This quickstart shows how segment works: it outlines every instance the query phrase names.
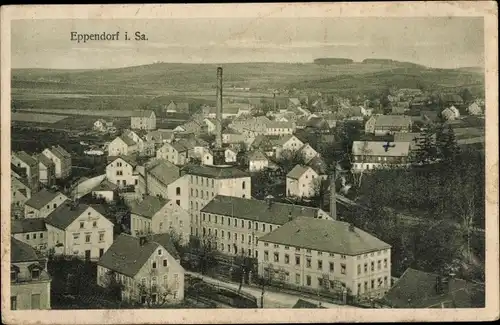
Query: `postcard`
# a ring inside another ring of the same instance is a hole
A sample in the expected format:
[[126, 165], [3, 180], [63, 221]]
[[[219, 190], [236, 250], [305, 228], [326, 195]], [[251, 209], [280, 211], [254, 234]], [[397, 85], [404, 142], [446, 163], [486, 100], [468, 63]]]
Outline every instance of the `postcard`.
[[499, 318], [498, 127], [498, 9], [494, 2], [314, 3], [5, 6], [1, 8], [2, 270], [2, 320], [7, 324], [103, 324], [272, 323], [491, 320]]

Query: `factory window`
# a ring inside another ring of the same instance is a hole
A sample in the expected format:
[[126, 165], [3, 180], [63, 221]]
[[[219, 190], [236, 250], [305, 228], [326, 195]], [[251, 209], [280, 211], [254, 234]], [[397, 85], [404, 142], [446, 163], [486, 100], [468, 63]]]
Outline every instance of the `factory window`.
[[367, 273], [368, 271], [368, 265], [366, 262], [364, 265], [364, 273]]
[[285, 259], [285, 264], [289, 264], [289, 255], [287, 254], [285, 254], [284, 261]]
[[323, 265], [322, 260], [318, 260], [318, 270], [322, 270], [323, 269]]
[[375, 265], [373, 261], [371, 263], [371, 271], [374, 271], [375, 269]]
[[306, 266], [307, 268], [311, 268], [311, 258], [306, 258]]
[[307, 286], [311, 286], [311, 276], [307, 275], [306, 278], [306, 282]]
[[245, 189], [245, 185], [246, 185], [244, 180], [242, 183], [242, 189]]
[[295, 256], [295, 259], [296, 265], [300, 265], [300, 256]]
[[384, 268], [387, 268], [387, 259], [384, 259]]
[[334, 270], [334, 264], [335, 263], [331, 262], [329, 264], [330, 271], [333, 272]]
[[346, 264], [341, 264], [341, 274], [346, 274]]
[[280, 253], [276, 252], [274, 254], [274, 262], [279, 262], [279, 254]]
[[248, 229], [251, 229], [251, 221], [248, 221]]
[[378, 260], [377, 263], [377, 269], [380, 270], [381, 268], [381, 260]]
[[268, 251], [264, 251], [264, 261], [268, 261], [269, 257], [269, 255]]
[[176, 195], [181, 195], [181, 189], [182, 188], [178, 187], [176, 189]]
[[357, 274], [360, 275], [361, 273], [361, 265], [358, 264], [357, 267]]
[[244, 220], [241, 220], [241, 228], [244, 228]]
[[224, 230], [221, 230], [221, 238], [224, 239], [225, 237], [225, 235]]

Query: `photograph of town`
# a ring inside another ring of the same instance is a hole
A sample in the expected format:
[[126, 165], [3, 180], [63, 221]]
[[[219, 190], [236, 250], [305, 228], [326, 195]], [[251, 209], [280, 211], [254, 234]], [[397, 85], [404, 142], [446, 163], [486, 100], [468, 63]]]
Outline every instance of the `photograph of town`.
[[11, 145], [10, 310], [245, 308], [480, 308], [485, 306], [485, 68], [484, 21], [482, 17], [388, 17], [288, 18], [261, 17], [257, 19], [241, 18], [99, 19], [43, 19], [11, 20]]

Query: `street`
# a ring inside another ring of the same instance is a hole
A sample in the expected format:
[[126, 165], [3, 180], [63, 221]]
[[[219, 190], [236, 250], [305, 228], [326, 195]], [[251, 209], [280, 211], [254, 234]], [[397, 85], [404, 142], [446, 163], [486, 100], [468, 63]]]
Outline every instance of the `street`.
[[[264, 308], [292, 308], [296, 303], [299, 298], [317, 305], [318, 301], [310, 298], [306, 298], [302, 296], [285, 293], [281, 293], [269, 291], [266, 290], [264, 294]], [[186, 274], [203, 279], [205, 282], [220, 286], [238, 290], [239, 284], [231, 282], [226, 282], [197, 273], [186, 271]], [[252, 295], [256, 297], [260, 307], [261, 296], [262, 290], [259, 288], [251, 287], [247, 285], [243, 285], [241, 290], [245, 293]], [[356, 308], [358, 307], [343, 305], [339, 305], [328, 303], [322, 301], [321, 306], [327, 308]]]

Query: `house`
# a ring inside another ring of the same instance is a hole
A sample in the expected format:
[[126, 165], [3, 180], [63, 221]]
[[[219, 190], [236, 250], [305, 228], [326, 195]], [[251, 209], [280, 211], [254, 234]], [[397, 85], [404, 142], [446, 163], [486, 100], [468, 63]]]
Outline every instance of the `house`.
[[181, 102], [177, 103], [173, 101], [172, 101], [166, 106], [165, 111], [167, 113], [189, 113], [189, 103], [185, 102]]
[[263, 252], [258, 252], [258, 244], [263, 236], [281, 227], [288, 222], [299, 216], [305, 216], [311, 220], [316, 218], [331, 219], [327, 213], [318, 208], [275, 202], [271, 199], [263, 200], [258, 200], [246, 198], [218, 195], [210, 200], [201, 210], [201, 232], [204, 239], [212, 241], [219, 252], [229, 255], [242, 255], [256, 258]]
[[138, 152], [138, 143], [127, 135], [123, 133], [123, 135], [117, 137], [109, 143], [108, 148], [108, 156], [112, 156], [131, 155]]
[[[249, 144], [249, 149], [252, 150], [260, 150], [270, 157], [275, 155], [275, 151], [276, 147], [275, 142], [280, 139], [279, 137], [275, 136], [271, 136], [257, 135]], [[284, 136], [287, 137], [289, 136]]]
[[205, 124], [206, 125], [208, 134], [215, 134], [217, 130], [217, 121], [214, 119], [209, 118], [205, 118], [203, 121]]
[[102, 256], [111, 245], [113, 241], [113, 223], [110, 221], [94, 208], [85, 204], [76, 204], [68, 200], [48, 215], [45, 220], [48, 234], [47, 248], [53, 251], [55, 255], [60, 255], [73, 256], [87, 260], [96, 260]]
[[304, 143], [294, 135], [287, 135], [277, 138], [270, 138], [270, 141], [273, 147], [275, 158], [279, 158], [288, 153], [292, 152], [296, 152], [303, 148]]
[[39, 153], [36, 157], [37, 162], [38, 160], [39, 170], [39, 182], [49, 187], [55, 184], [56, 177], [55, 170], [55, 166], [54, 162], [44, 155]]
[[315, 157], [319, 156], [319, 153], [313, 148], [312, 148], [310, 144], [306, 143], [305, 143], [298, 151], [301, 156], [303, 157], [305, 162], [308, 163], [309, 161]]
[[454, 106], [453, 105], [445, 109], [441, 112], [441, 116], [446, 120], [455, 120], [460, 118], [460, 113], [458, 109]]
[[[394, 141], [397, 142], [409, 142], [410, 144], [410, 149], [409, 147], [410, 152], [418, 149], [420, 145], [420, 141], [421, 135], [422, 134], [414, 132], [406, 133], [400, 133], [396, 132], [393, 136], [394, 136]], [[435, 142], [436, 140], [436, 136], [434, 133], [433, 138]]]
[[16, 177], [12, 175], [11, 178], [11, 206], [18, 208], [23, 208], [24, 212], [24, 205], [27, 200], [31, 197], [31, 190], [25, 180]]
[[327, 176], [327, 165], [326, 163], [320, 155], [316, 155], [311, 159], [307, 161], [306, 165], [314, 170], [319, 176], [319, 177], [324, 178]]
[[460, 95], [451, 93], [452, 94], [442, 94], [441, 97], [441, 103], [445, 106], [460, 106], [464, 104], [464, 102], [461, 96]]
[[206, 165], [210, 166], [214, 165], [214, 151], [208, 148], [204, 148], [204, 149], [201, 155], [199, 157], [201, 166], [202, 165]]
[[154, 142], [157, 145], [161, 145], [166, 142], [170, 143], [174, 140], [175, 136], [173, 129], [157, 129], [159, 130], [151, 131], [145, 136], [145, 140]]
[[314, 132], [326, 133], [330, 132], [330, 124], [322, 117], [310, 117], [306, 123], [305, 128]]
[[201, 229], [201, 219], [200, 210], [211, 200], [217, 195], [223, 195], [247, 198], [251, 197], [251, 175], [232, 166], [199, 166], [194, 165], [184, 167], [181, 172], [183, 176], [186, 176], [188, 181], [188, 195], [189, 204], [188, 211], [191, 216], [191, 235], [199, 236]]
[[483, 110], [480, 105], [476, 102], [474, 102], [467, 107], [467, 111], [469, 115], [484, 115]]
[[300, 165], [296, 165], [286, 176], [286, 195], [290, 197], [290, 196], [299, 197], [310, 197], [315, 196], [319, 180], [319, 176], [311, 167]]
[[24, 217], [29, 219], [34, 218], [44, 218], [46, 217], [59, 206], [65, 202], [69, 198], [60, 192], [43, 189], [42, 190], [32, 195], [29, 200], [25, 202], [24, 207]]
[[164, 159], [176, 165], [185, 165], [188, 161], [189, 156], [188, 155], [188, 149], [181, 143], [183, 142], [175, 141], [170, 143], [164, 143], [162, 147], [157, 150], [156, 155], [156, 159]]
[[245, 143], [249, 138], [248, 136], [231, 129], [227, 129], [222, 133], [222, 138], [223, 144], [232, 144]]
[[271, 122], [267, 117], [263, 116], [256, 117], [233, 120], [229, 127], [234, 130], [248, 137], [254, 137], [258, 135], [265, 135], [268, 131], [268, 126]]
[[102, 287], [108, 287], [112, 282], [122, 284], [121, 296], [124, 301], [134, 302], [151, 305], [162, 305], [167, 302], [181, 302], [184, 298], [184, 270], [180, 264], [180, 257], [167, 233], [139, 238], [124, 234], [120, 234], [109, 249], [99, 260], [97, 264], [97, 284]]
[[338, 113], [338, 118], [343, 119], [355, 119], [362, 120], [366, 116], [370, 116], [371, 112], [367, 110], [362, 106], [361, 106], [340, 105], [338, 108], [337, 115]]
[[394, 142], [372, 141], [354, 141], [352, 147], [352, 153], [354, 160], [352, 167], [353, 171], [360, 171], [393, 166], [405, 166], [409, 164], [410, 142]]
[[137, 163], [134, 156], [126, 156], [122, 155], [117, 157], [108, 157], [108, 163], [106, 167], [106, 179], [110, 182], [121, 187], [132, 185], [137, 185], [137, 175], [136, 171]]
[[[248, 115], [250, 112], [250, 105], [247, 103], [225, 103], [223, 104], [222, 115], [222, 119], [234, 118], [241, 115]], [[214, 119], [216, 119], [216, 107], [211, 107], [209, 112], [206, 117]]]
[[456, 278], [452, 275], [445, 276], [408, 268], [387, 292], [381, 301], [384, 307], [393, 308], [485, 308], [485, 288], [484, 284], [475, 283]]
[[[137, 145], [137, 152], [138, 152], [140, 156], [149, 157], [154, 156], [155, 152], [155, 141], [152, 139], [149, 140], [144, 138], [140, 136], [135, 132], [130, 130], [125, 130], [122, 135], [122, 138], [125, 137], [133, 140]], [[135, 151], [131, 150], [131, 154]]]
[[11, 236], [20, 241], [25, 243], [29, 245], [37, 251], [41, 253], [45, 253], [47, 248], [47, 230], [45, 224], [45, 220], [42, 218], [37, 218], [33, 219], [12, 220], [11, 225]]
[[248, 153], [247, 158], [250, 172], [257, 172], [266, 169], [269, 165], [269, 159], [265, 153], [260, 150], [257, 149], [252, 151]]
[[113, 122], [108, 122], [103, 119], [99, 119], [95, 121], [93, 125], [93, 130], [100, 132], [104, 132], [108, 131], [108, 128], [113, 127]]
[[12, 237], [11, 240], [10, 252], [11, 256], [10, 275], [10, 310], [42, 310], [51, 309], [51, 278], [47, 271], [47, 260], [38, 255], [36, 251], [29, 245]]
[[71, 173], [72, 164], [72, 160], [71, 156], [65, 149], [58, 145], [56, 146], [52, 146], [51, 148], [47, 148], [43, 150], [42, 154], [52, 160], [55, 165], [55, 174], [57, 179], [65, 179], [69, 177]]
[[178, 132], [192, 134], [198, 135], [204, 132], [206, 127], [204, 123], [199, 121], [191, 120], [174, 128], [174, 132]]
[[178, 236], [181, 244], [185, 244], [189, 241], [190, 235], [190, 216], [188, 212], [175, 203], [175, 201], [153, 196], [145, 196], [141, 201], [132, 205], [131, 210], [131, 219], [130, 223], [132, 236], [139, 236], [143, 235], [167, 233]]
[[151, 110], [142, 110], [138, 111], [134, 111], [132, 116], [131, 117], [131, 129], [148, 130], [152, 130], [156, 129], [156, 114]]
[[266, 126], [266, 130], [264, 134], [267, 135], [274, 135], [281, 136], [293, 134], [294, 131], [295, 133], [295, 123], [291, 122], [269, 121]]
[[37, 160], [22, 150], [17, 152], [12, 152], [11, 157], [11, 166], [13, 166], [15, 172], [16, 172], [26, 179], [26, 182], [32, 191], [33, 192], [37, 192], [39, 188], [39, 165]]
[[338, 293], [366, 297], [381, 297], [390, 289], [391, 269], [391, 246], [370, 234], [346, 222], [313, 218], [301, 215], [284, 224], [273, 231], [259, 238], [258, 245], [259, 276], [266, 278], [278, 272], [284, 272], [284, 283], [308, 289], [312, 292], [322, 289]]
[[116, 191], [118, 187], [113, 183], [106, 179], [104, 179], [100, 184], [93, 188], [91, 193], [93, 197], [101, 199], [104, 199], [107, 203], [114, 201], [115, 197], [115, 191]]
[[397, 102], [392, 104], [391, 106], [392, 114], [395, 115], [403, 115], [408, 111], [410, 110], [410, 102], [406, 101], [407, 102]]
[[412, 126], [412, 121], [409, 116], [395, 115], [377, 115], [369, 118], [365, 125], [365, 133], [369, 134], [382, 135], [391, 134], [395, 132], [411, 132]]

